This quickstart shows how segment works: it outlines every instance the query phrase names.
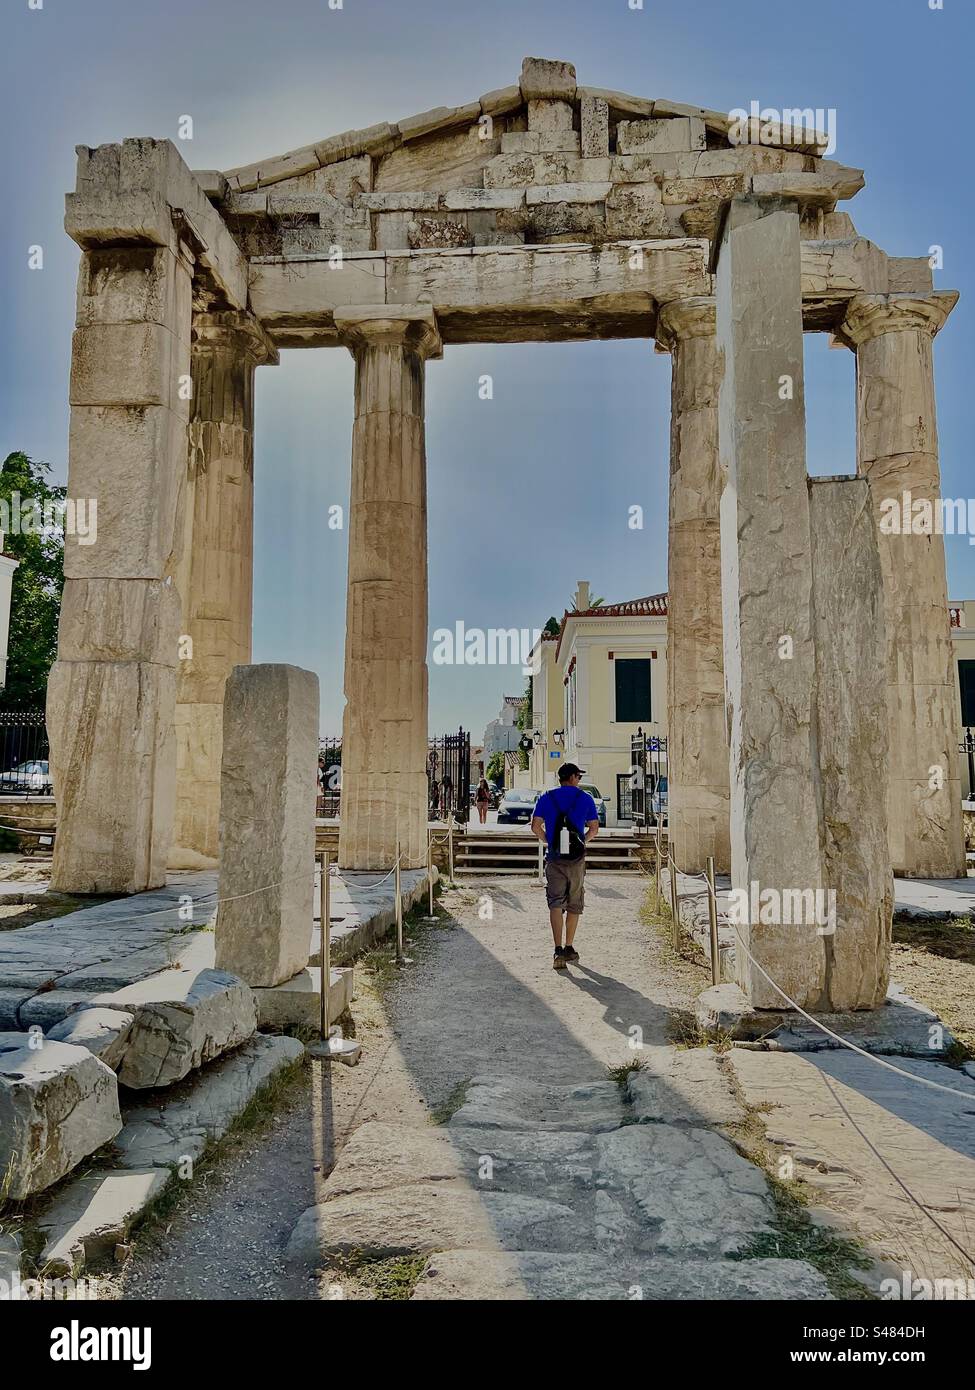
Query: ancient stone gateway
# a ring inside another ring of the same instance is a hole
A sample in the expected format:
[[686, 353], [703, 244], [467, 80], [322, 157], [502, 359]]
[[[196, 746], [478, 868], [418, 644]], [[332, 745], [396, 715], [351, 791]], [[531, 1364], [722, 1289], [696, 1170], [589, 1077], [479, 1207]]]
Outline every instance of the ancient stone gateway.
[[[874, 1004], [885, 982], [888, 857], [899, 872], [946, 877], [964, 871], [943, 546], [939, 537], [878, 536], [869, 518], [892, 488], [931, 498], [939, 491], [931, 346], [957, 295], [934, 290], [927, 260], [887, 257], [835, 206], [863, 187], [862, 173], [826, 159], [813, 130], [737, 123], [721, 112], [578, 86], [571, 64], [527, 58], [519, 82], [471, 102], [341, 135], [235, 171], [189, 171], [170, 142], [141, 139], [79, 151], [77, 187], [67, 198], [66, 229], [83, 249], [72, 365], [69, 494], [98, 498], [98, 545], [69, 544], [58, 660], [50, 682], [49, 725], [60, 820], [52, 879], [62, 890], [135, 892], [162, 883], [167, 865], [213, 861], [217, 840], [223, 687], [232, 666], [250, 661], [254, 371], [284, 347], [343, 345], [356, 357], [340, 861], [349, 868], [388, 868], [398, 840], [413, 865], [423, 860], [427, 716], [424, 362], [457, 343], [642, 338], [673, 356], [669, 585], [671, 816], [678, 863], [698, 871], [709, 854], [739, 882], [780, 871], [797, 890], [854, 878], [842, 950], [793, 932], [773, 954], [804, 1002], [842, 995]], [[858, 479], [807, 484], [802, 441], [801, 332], [829, 332], [857, 354]], [[865, 806], [862, 728], [872, 754], [882, 747], [869, 652], [859, 675], [849, 671], [852, 648], [827, 633], [838, 604], [830, 573], [840, 537], [857, 545], [842, 573], [857, 591], [848, 634], [886, 610], [884, 700], [890, 772], [887, 808], [876, 795], [860, 857], [848, 841]], [[775, 587], [763, 526], [782, 526], [775, 548], [799, 586], [789, 602], [758, 603], [748, 576]], [[797, 391], [783, 407], [762, 376], [778, 354]], [[765, 493], [751, 419], [776, 463], [776, 497]], [[767, 838], [774, 818], [775, 844], [790, 846], [788, 868], [775, 869]], [[782, 259], [758, 275], [755, 261], [772, 247]], [[788, 701], [785, 735], [768, 714]], [[777, 643], [794, 640], [788, 668]]]

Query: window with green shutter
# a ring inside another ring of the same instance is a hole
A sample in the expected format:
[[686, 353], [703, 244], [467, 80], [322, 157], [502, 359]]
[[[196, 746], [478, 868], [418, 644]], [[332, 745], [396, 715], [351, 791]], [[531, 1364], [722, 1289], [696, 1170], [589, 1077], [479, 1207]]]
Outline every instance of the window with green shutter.
[[647, 723], [651, 721], [651, 662], [649, 658], [617, 659], [615, 663], [616, 722]]
[[963, 728], [975, 728], [975, 660], [965, 659], [958, 662], [961, 703], [961, 716]]

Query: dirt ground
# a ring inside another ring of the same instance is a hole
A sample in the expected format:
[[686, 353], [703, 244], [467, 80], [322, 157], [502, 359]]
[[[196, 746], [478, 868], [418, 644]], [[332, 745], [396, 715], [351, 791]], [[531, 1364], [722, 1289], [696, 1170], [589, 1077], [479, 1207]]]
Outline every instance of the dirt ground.
[[949, 922], [930, 922], [898, 919], [894, 925], [890, 976], [904, 987], [911, 996], [936, 1012], [949, 1026], [970, 1057], [975, 1058], [975, 923], [968, 919], [955, 919]]

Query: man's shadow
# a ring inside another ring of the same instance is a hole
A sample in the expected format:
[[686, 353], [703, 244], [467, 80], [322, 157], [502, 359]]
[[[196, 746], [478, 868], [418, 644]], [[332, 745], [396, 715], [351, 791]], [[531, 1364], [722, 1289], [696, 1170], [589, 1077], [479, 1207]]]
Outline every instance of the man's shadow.
[[603, 1008], [603, 1021], [620, 1033], [628, 1036], [634, 1024], [639, 1025], [646, 1034], [655, 1034], [660, 1027], [666, 1028], [669, 1017], [669, 1009], [650, 1000], [639, 991], [610, 976], [601, 974], [577, 961], [571, 964], [563, 971], [558, 972], [561, 978], [571, 981], [575, 986], [595, 999]]

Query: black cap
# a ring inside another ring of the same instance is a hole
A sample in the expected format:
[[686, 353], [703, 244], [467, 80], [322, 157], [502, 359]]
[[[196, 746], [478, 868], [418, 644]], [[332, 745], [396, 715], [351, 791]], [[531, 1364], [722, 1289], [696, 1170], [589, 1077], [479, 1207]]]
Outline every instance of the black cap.
[[560, 783], [564, 783], [574, 776], [579, 775], [584, 775], [585, 770], [572, 763], [565, 763], [559, 769], [558, 775]]

